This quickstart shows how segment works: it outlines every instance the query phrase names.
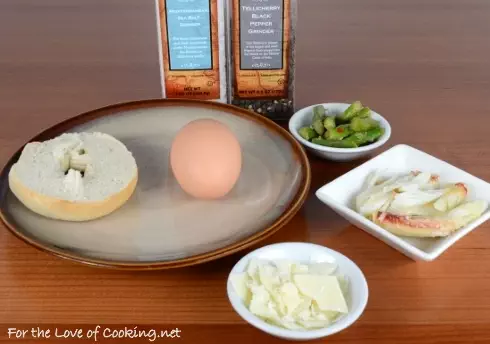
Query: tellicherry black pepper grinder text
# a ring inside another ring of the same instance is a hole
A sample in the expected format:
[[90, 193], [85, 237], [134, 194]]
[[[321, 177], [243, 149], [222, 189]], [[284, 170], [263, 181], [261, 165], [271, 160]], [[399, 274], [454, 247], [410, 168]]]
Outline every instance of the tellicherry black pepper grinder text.
[[296, 0], [235, 0], [231, 0], [230, 10], [231, 20], [231, 46], [230, 87], [231, 103], [250, 110], [276, 121], [288, 120], [294, 112], [295, 33], [297, 9]]

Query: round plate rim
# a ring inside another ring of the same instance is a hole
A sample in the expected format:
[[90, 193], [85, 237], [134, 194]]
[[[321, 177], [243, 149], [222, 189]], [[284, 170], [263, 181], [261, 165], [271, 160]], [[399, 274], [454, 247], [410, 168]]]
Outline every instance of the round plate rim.
[[[300, 161], [303, 171], [303, 176], [299, 188], [287, 209], [268, 227], [241, 240], [214, 250], [192, 256], [169, 261], [137, 262], [124, 262], [85, 257], [55, 247], [51, 247], [22, 233], [13, 224], [9, 222], [4, 212], [3, 203], [8, 190], [4, 190], [0, 196], [0, 218], [8, 230], [18, 238], [37, 249], [53, 255], [76, 263], [103, 268], [107, 268], [119, 270], [160, 270], [192, 266], [219, 259], [246, 249], [264, 240], [276, 232], [291, 220], [301, 208], [307, 198], [311, 184], [311, 168], [306, 152], [302, 146], [287, 130], [268, 118], [250, 111], [230, 104], [226, 104], [213, 101], [185, 99], [148, 99], [117, 103], [87, 111], [62, 121], [40, 132], [20, 147], [8, 160], [0, 172], [1, 179], [6, 181], [5, 177], [13, 163], [17, 161], [25, 145], [33, 141], [43, 141], [58, 135], [63, 132], [78, 125], [103, 117], [114, 116], [129, 110], [143, 109], [172, 106], [193, 106], [223, 110], [231, 114], [257, 122], [278, 133], [290, 143], [295, 154]], [[2, 185], [3, 189], [8, 189], [8, 185]]]

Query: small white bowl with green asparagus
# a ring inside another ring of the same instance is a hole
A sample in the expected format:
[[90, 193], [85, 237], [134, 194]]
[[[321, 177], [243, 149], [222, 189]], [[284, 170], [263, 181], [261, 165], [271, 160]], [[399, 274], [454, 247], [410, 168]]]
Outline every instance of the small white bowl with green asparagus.
[[391, 135], [391, 127], [386, 119], [357, 100], [353, 104], [339, 103], [328, 103], [312, 105], [296, 112], [289, 121], [289, 130], [296, 139], [305, 146], [307, 150], [323, 158], [336, 161], [346, 161], [358, 159], [369, 154], [374, 150], [380, 147], [388, 141]]

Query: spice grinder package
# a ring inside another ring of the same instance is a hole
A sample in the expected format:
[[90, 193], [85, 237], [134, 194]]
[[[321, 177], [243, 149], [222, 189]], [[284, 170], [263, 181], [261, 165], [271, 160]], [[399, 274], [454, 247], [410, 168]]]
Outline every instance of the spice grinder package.
[[229, 0], [227, 14], [230, 28], [228, 36], [230, 56], [229, 81], [229, 95], [232, 104], [252, 110], [273, 120], [280, 121], [289, 119], [294, 112], [295, 41], [297, 14], [297, 0]]
[[226, 16], [226, 0], [155, 0], [157, 19], [157, 28], [159, 45], [160, 75], [162, 94], [162, 98], [180, 98], [210, 100], [225, 102], [229, 100], [228, 93], [226, 67]]

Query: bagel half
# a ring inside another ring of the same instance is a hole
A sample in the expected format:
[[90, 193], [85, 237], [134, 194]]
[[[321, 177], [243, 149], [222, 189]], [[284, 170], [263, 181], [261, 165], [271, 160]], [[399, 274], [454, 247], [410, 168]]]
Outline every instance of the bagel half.
[[9, 186], [13, 194], [30, 210], [40, 215], [53, 219], [69, 221], [87, 221], [102, 217], [111, 213], [119, 208], [128, 201], [135, 189], [138, 178], [138, 170], [134, 157], [124, 144], [108, 134], [83, 132], [63, 134], [49, 141], [28, 143], [24, 148], [19, 159], [12, 167], [9, 173]]

